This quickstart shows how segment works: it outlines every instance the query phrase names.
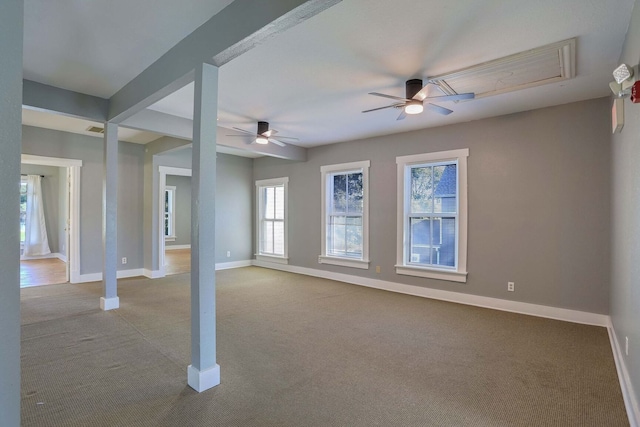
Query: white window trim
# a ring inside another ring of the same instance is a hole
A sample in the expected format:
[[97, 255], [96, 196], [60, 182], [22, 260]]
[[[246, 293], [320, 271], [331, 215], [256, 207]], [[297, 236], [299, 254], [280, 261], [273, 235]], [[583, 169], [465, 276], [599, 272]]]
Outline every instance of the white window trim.
[[[414, 276], [466, 283], [467, 277], [467, 234], [468, 222], [467, 159], [469, 155], [469, 149], [454, 150], [396, 157], [397, 167], [397, 260], [395, 265], [397, 274]], [[406, 221], [407, 199], [405, 195], [407, 167], [422, 163], [432, 163], [452, 160], [457, 162], [458, 177], [457, 181], [458, 191], [458, 204], [456, 268], [444, 268], [422, 267], [407, 264], [405, 260], [406, 248]]]
[[[319, 264], [329, 264], [347, 267], [363, 269], [369, 269], [370, 260], [369, 259], [369, 176], [370, 160], [321, 166], [321, 254], [318, 258]], [[356, 259], [344, 257], [329, 256], [326, 251], [327, 229], [326, 225], [327, 215], [327, 176], [332, 173], [341, 172], [358, 171], [362, 169], [363, 177], [363, 210], [362, 214], [363, 222], [363, 252], [362, 259]]]
[[[289, 177], [282, 177], [280, 178], [276, 178], [260, 180], [256, 180], [255, 184], [256, 188], [256, 251], [255, 255], [256, 259], [260, 261], [277, 263], [282, 264], [288, 264], [289, 257], [288, 256], [288, 187]], [[260, 253], [260, 247], [261, 215], [260, 211], [261, 203], [261, 194], [260, 187], [278, 186], [280, 185], [284, 186], [284, 254], [281, 256], [273, 254], [266, 254]]]
[[[165, 234], [165, 241], [175, 241], [177, 237], [175, 228], [176, 204], [176, 186], [171, 186], [165, 185], [165, 191], [172, 191], [172, 194], [170, 212], [171, 223], [170, 225], [171, 231], [171, 235], [167, 236]], [[163, 226], [164, 224], [164, 218], [163, 220]], [[163, 212], [164, 215], [164, 209]], [[163, 205], [164, 207], [164, 202]], [[163, 228], [164, 230], [164, 225]]]

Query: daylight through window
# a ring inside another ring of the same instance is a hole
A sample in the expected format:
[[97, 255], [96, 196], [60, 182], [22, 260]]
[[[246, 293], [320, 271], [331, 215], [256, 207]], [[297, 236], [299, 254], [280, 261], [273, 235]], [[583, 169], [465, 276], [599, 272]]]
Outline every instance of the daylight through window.
[[466, 161], [469, 150], [455, 150], [453, 151], [398, 157], [398, 262], [396, 268], [398, 273], [458, 281], [466, 281]]

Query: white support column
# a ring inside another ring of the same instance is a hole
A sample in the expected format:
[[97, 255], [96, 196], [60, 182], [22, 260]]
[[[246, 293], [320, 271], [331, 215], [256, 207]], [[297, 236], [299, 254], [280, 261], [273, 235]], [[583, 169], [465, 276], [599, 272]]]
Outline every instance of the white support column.
[[188, 385], [197, 391], [201, 392], [218, 385], [220, 381], [220, 368], [216, 361], [216, 328], [215, 243], [215, 214], [217, 103], [218, 93], [218, 68], [208, 64], [202, 64], [195, 68], [195, 80], [192, 160], [191, 277], [191, 363], [188, 367]]
[[103, 282], [104, 296], [100, 298], [100, 306], [103, 311], [119, 308], [119, 299], [117, 295], [117, 195], [118, 173], [118, 125], [113, 123], [105, 123], [104, 142], [104, 166], [103, 189], [103, 225], [102, 229], [103, 239]]
[[16, 427], [20, 425], [20, 314], [19, 243], [19, 192], [22, 130], [21, 122], [23, 42], [23, 20], [24, 0], [1, 0], [0, 5], [0, 174], [0, 191], [3, 201], [0, 205], [0, 245], [3, 249], [0, 253], [0, 270], [2, 277], [0, 281], [0, 426]]

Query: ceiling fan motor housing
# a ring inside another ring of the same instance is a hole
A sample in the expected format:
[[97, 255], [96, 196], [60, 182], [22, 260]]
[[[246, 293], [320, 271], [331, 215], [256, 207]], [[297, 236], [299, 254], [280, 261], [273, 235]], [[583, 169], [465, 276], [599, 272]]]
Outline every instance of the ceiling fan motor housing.
[[260, 135], [269, 130], [269, 124], [268, 122], [260, 121], [259, 120], [257, 130], [257, 134], [261, 134]]
[[408, 99], [412, 99], [423, 87], [423, 83], [421, 79], [413, 79], [406, 81], [406, 98]]

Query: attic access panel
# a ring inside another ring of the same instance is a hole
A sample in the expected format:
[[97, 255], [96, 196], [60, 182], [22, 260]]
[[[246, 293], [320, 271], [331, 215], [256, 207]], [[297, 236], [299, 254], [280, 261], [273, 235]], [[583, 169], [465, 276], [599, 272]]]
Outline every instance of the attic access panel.
[[575, 77], [575, 47], [576, 39], [574, 38], [494, 60], [443, 75], [429, 78], [430, 81], [438, 86], [447, 94], [464, 93], [471, 92], [475, 93], [475, 98], [479, 98], [513, 91], [569, 79]]

